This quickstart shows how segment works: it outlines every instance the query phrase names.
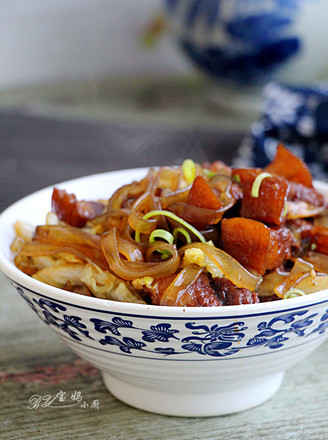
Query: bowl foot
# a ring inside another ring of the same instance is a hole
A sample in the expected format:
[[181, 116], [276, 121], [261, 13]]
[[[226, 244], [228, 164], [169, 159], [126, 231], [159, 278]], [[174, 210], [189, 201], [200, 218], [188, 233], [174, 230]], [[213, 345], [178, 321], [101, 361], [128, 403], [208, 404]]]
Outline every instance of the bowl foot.
[[102, 372], [105, 385], [112, 395], [123, 402], [136, 408], [155, 413], [174, 416], [189, 417], [203, 417], [223, 415], [234, 413], [249, 409], [262, 403], [269, 399], [276, 393], [280, 386], [284, 376], [283, 372], [263, 379], [255, 383], [253, 382], [247, 386], [241, 387], [239, 389], [219, 391], [208, 393], [189, 393], [158, 390], [130, 384], [117, 378], [106, 372]]

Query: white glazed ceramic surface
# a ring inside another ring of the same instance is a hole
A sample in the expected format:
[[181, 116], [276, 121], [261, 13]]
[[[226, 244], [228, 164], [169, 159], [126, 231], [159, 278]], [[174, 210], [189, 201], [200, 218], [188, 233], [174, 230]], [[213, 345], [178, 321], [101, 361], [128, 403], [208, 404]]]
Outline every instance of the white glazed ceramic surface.
[[[19, 201], [6, 210], [0, 217], [0, 267], [20, 294], [44, 322], [81, 357], [100, 369], [107, 387], [117, 398], [133, 406], [152, 412], [178, 416], [205, 416], [222, 415], [247, 409], [264, 402], [278, 390], [283, 378], [284, 371], [302, 359], [324, 341], [328, 334], [328, 290], [302, 297], [260, 304], [221, 307], [199, 308], [166, 307], [116, 302], [78, 295], [41, 283], [22, 273], [15, 267], [9, 247], [14, 237], [13, 224], [17, 219], [35, 224], [43, 223], [50, 206], [52, 188], [47, 188]], [[64, 183], [56, 186], [76, 193], [77, 197], [89, 199], [106, 198], [118, 187], [145, 175], [145, 169], [140, 169], [101, 174]], [[328, 186], [319, 183], [318, 188], [328, 194]]]

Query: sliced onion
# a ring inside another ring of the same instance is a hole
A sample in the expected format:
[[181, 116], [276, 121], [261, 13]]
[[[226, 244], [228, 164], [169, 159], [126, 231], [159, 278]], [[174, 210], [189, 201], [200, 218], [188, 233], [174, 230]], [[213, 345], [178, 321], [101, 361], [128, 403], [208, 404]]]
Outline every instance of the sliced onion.
[[279, 285], [275, 287], [275, 292], [279, 297], [284, 298], [284, 295], [289, 291], [294, 289], [298, 289], [302, 291], [306, 294], [316, 292], [322, 290], [328, 289], [328, 275], [313, 275], [309, 272], [303, 273], [293, 274], [289, 275], [286, 280]]
[[153, 198], [150, 193], [145, 193], [137, 199], [132, 208], [128, 220], [129, 224], [131, 228], [140, 234], [141, 233], [149, 234], [156, 229], [157, 220], [153, 219], [149, 220], [144, 218], [144, 213], [151, 211], [156, 208]]
[[280, 270], [275, 270], [275, 271], [263, 276], [263, 279], [260, 285], [258, 286], [257, 291], [260, 297], [269, 297], [275, 294], [275, 290], [276, 286], [281, 284], [284, 280], [286, 280], [289, 275], [289, 271], [288, 273], [279, 271]]
[[58, 243], [66, 245], [68, 244], [72, 244], [89, 246], [95, 248], [99, 248], [100, 244], [100, 240], [99, 236], [89, 233], [79, 228], [74, 227], [67, 224], [59, 224], [57, 225], [47, 225], [37, 226], [35, 232], [33, 239], [35, 241], [47, 243]]
[[224, 275], [238, 287], [242, 288], [246, 288], [252, 291], [256, 290], [257, 287], [263, 278], [259, 275], [257, 276], [252, 274], [247, 270], [238, 262], [232, 257], [228, 254], [222, 250], [215, 247], [215, 246], [204, 243], [194, 242], [196, 243], [189, 244], [180, 249], [180, 254], [183, 254], [186, 249], [191, 248], [198, 248], [202, 250], [206, 256], [210, 258], [213, 262], [224, 274]]
[[183, 306], [191, 302], [185, 297], [189, 295], [186, 292], [191, 285], [195, 282], [204, 269], [197, 266], [187, 266], [181, 271], [173, 281], [170, 286], [166, 289], [160, 300], [160, 305], [171, 306]]
[[224, 213], [234, 205], [234, 201], [230, 204], [222, 207], [216, 210], [212, 209], [203, 208], [192, 205], [185, 203], [174, 203], [167, 208], [174, 213], [188, 222], [200, 228], [204, 227], [207, 225], [213, 225], [219, 223], [222, 218]]
[[306, 202], [302, 201], [288, 201], [286, 202], [287, 208], [287, 212], [286, 219], [288, 220], [292, 220], [302, 218], [307, 218], [316, 216], [321, 213], [325, 211], [325, 207], [316, 207]]
[[32, 242], [53, 245], [55, 249], [61, 249], [65, 248], [69, 252], [75, 254], [84, 255], [83, 261], [89, 259], [102, 267], [108, 267], [101, 248], [100, 237], [89, 233], [78, 228], [66, 224], [64, 225], [55, 225], [37, 226], [35, 234]]
[[315, 270], [319, 272], [326, 273], [328, 274], [328, 255], [323, 254], [316, 252], [309, 252], [302, 256], [303, 260], [307, 261], [313, 265]]
[[113, 209], [117, 209], [124, 208], [124, 202], [130, 199], [135, 199], [141, 196], [146, 190], [149, 183], [149, 179], [148, 176], [140, 181], [136, 181], [130, 184], [125, 185], [121, 187], [117, 190], [114, 193], [108, 201], [108, 210]]
[[127, 240], [121, 237], [120, 237], [118, 241], [118, 247], [119, 253], [123, 255], [128, 261], [143, 261], [143, 255], [141, 251], [135, 243]]
[[33, 242], [23, 246], [15, 258], [15, 263], [17, 267], [25, 273], [35, 273], [35, 268], [33, 262], [33, 257], [48, 256], [52, 256], [64, 253], [72, 254], [82, 261], [86, 262], [89, 260], [93, 262], [102, 268], [108, 269], [108, 265], [102, 253], [98, 256], [88, 247], [69, 245], [50, 244]]
[[186, 203], [191, 186], [192, 185], [190, 185], [186, 187], [178, 190], [174, 192], [171, 192], [167, 194], [164, 193], [161, 198], [161, 209], [165, 209], [172, 204], [181, 202]]
[[126, 209], [108, 209], [106, 212], [95, 218], [89, 221], [88, 221], [87, 225], [90, 226], [107, 223], [108, 219], [115, 218], [121, 219], [121, 218], [129, 216], [130, 210]]
[[295, 262], [293, 267], [290, 272], [291, 274], [295, 273], [299, 273], [310, 272], [315, 267], [309, 262], [308, 262], [301, 258], [297, 258]]
[[132, 280], [148, 276], [159, 278], [174, 274], [177, 270], [180, 264], [180, 258], [175, 246], [172, 246], [165, 243], [156, 243], [155, 247], [161, 246], [161, 249], [167, 249], [167, 246], [170, 246], [171, 258], [167, 260], [159, 262], [149, 261], [129, 261], [125, 259], [122, 259], [119, 249], [118, 239], [119, 240], [117, 229], [114, 228], [101, 237], [101, 246], [109, 266], [114, 273], [121, 278], [127, 280]]
[[290, 272], [281, 272], [277, 270], [263, 277], [263, 280], [258, 289], [259, 296], [271, 296], [273, 293], [284, 299], [292, 297], [288, 294], [297, 289], [304, 292], [305, 294], [328, 288], [328, 275], [317, 274], [314, 270], [315, 265], [311, 264], [313, 262], [304, 261], [304, 259], [298, 258]]

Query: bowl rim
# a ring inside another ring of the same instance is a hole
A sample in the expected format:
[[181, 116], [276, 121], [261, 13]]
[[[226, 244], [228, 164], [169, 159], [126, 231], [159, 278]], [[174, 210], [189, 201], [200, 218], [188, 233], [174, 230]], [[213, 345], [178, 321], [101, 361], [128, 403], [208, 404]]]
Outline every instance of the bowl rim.
[[[51, 300], [58, 301], [77, 307], [104, 312], [113, 312], [131, 315], [153, 315], [171, 317], [183, 317], [192, 315], [205, 318], [235, 316], [248, 316], [268, 314], [312, 306], [328, 302], [328, 289], [312, 293], [307, 295], [294, 298], [254, 304], [236, 305], [217, 307], [201, 307], [163, 306], [122, 302], [80, 295], [41, 282], [20, 271], [10, 259], [3, 253], [3, 247], [0, 247], [0, 270], [17, 285]], [[13, 211], [33, 199], [37, 199], [44, 195], [51, 194], [54, 187], [62, 187], [84, 183], [90, 183], [95, 180], [102, 180], [108, 178], [123, 177], [127, 174], [131, 175], [129, 183], [139, 177], [149, 170], [149, 167], [136, 168], [119, 170], [93, 174], [60, 182], [34, 192], [20, 199], [6, 208], [0, 215], [0, 237], [4, 234], [5, 228], [12, 227], [12, 223], [8, 224]], [[320, 191], [328, 193], [328, 184], [320, 181], [314, 181], [316, 188]], [[48, 211], [44, 209], [44, 218]]]

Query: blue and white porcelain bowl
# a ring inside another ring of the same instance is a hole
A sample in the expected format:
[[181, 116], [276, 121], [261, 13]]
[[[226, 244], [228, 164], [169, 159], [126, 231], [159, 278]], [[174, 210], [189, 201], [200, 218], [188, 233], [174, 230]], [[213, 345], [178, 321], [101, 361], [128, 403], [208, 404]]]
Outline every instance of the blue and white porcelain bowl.
[[[21, 200], [10, 207], [0, 216], [0, 267], [21, 296], [35, 312], [75, 353], [101, 370], [105, 384], [110, 392], [123, 402], [144, 410], [175, 416], [210, 416], [227, 414], [247, 409], [262, 403], [272, 396], [281, 385], [285, 370], [301, 360], [323, 342], [328, 335], [328, 290], [323, 291], [292, 299], [259, 304], [219, 307], [199, 308], [171, 307], [124, 303], [82, 296], [41, 283], [19, 271], [14, 264], [10, 249], [14, 234], [13, 224], [18, 219], [35, 225], [43, 223], [50, 206], [52, 188], [47, 188]], [[123, 184], [140, 178], [146, 174], [144, 168], [96, 175], [67, 182], [59, 185], [81, 198], [90, 199], [109, 197], [108, 191], [113, 191]], [[319, 183], [317, 187], [328, 195], [328, 186]]]
[[223, 100], [228, 97], [232, 99], [238, 93], [242, 97], [242, 90], [249, 92], [251, 87], [259, 86], [271, 79], [279, 80], [292, 84], [306, 84], [327, 76], [328, 70], [328, 59], [325, 55], [328, 30], [326, 19], [328, 12], [328, 4], [326, 0], [165, 0], [165, 9], [169, 26], [178, 45], [187, 57], [202, 71], [215, 78], [220, 88]]

